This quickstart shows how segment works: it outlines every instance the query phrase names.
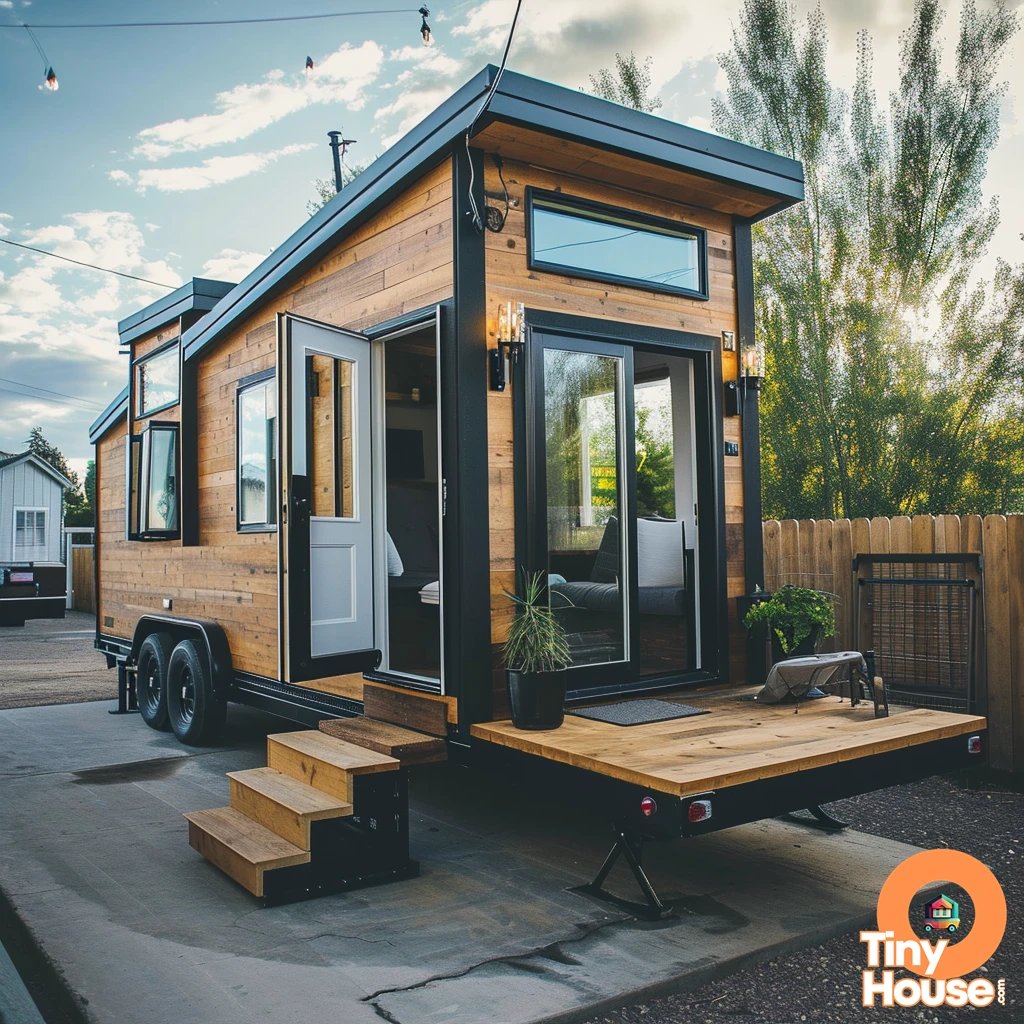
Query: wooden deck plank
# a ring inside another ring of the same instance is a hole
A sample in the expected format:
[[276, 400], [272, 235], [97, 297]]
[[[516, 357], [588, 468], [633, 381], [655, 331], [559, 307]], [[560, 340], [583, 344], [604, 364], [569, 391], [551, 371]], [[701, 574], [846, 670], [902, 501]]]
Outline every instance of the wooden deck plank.
[[318, 729], [326, 734], [398, 759], [404, 767], [447, 761], [447, 743], [442, 739], [424, 734], [389, 723], [363, 717], [355, 717], [321, 721]]
[[793, 705], [765, 706], [739, 700], [740, 694], [755, 692], [755, 687], [687, 699], [712, 710], [709, 715], [625, 728], [568, 715], [562, 728], [548, 732], [528, 732], [515, 729], [509, 721], [474, 724], [471, 731], [474, 738], [661, 791], [684, 796], [851, 760], [985, 729], [985, 718], [921, 709], [899, 709], [887, 718], [875, 719], [869, 702], [852, 709], [848, 701], [829, 698], [803, 703], [795, 714]]

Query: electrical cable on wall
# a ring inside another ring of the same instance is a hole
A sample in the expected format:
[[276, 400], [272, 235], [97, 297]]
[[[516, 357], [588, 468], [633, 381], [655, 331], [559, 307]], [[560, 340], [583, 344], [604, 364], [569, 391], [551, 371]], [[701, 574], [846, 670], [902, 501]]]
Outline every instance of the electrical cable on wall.
[[465, 136], [465, 147], [470, 170], [469, 191], [470, 217], [478, 232], [482, 232], [485, 226], [474, 196], [475, 174], [470, 151], [470, 140], [474, 127], [488, 107], [497, 89], [505, 69], [517, 22], [522, 4], [522, 0], [518, 0], [510, 27], [503, 55], [496, 75], [488, 91], [469, 124]]

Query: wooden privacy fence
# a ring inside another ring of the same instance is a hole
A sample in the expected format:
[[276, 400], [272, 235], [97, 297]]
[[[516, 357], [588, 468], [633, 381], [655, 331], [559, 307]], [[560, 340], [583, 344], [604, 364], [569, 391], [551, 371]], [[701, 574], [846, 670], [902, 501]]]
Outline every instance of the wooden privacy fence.
[[836, 594], [837, 636], [821, 649], [849, 649], [858, 647], [853, 633], [856, 597], [852, 563], [856, 554], [925, 554], [980, 553], [983, 561], [983, 594], [979, 604], [977, 673], [987, 705], [979, 709], [989, 720], [990, 764], [1001, 770], [1024, 771], [1024, 515], [923, 516], [844, 520], [770, 521], [763, 523], [765, 590], [772, 591], [787, 583], [815, 588]]
[[95, 614], [96, 609], [95, 573], [94, 568], [95, 548], [91, 545], [76, 546], [71, 550], [72, 564], [72, 607], [76, 610], [88, 612]]

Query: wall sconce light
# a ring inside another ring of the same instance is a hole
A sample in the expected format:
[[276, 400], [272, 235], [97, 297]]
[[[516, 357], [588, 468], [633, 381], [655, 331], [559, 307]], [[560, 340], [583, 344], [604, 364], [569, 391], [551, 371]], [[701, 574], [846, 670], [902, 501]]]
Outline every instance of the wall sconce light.
[[725, 414], [729, 416], [741, 415], [745, 399], [749, 392], [759, 393], [764, 377], [765, 356], [763, 344], [755, 339], [743, 339], [740, 345], [738, 375], [736, 380], [725, 382]]
[[731, 331], [726, 331], [722, 330], [722, 349], [726, 352], [735, 352], [736, 350], [735, 333]]
[[507, 383], [506, 361], [517, 364], [525, 349], [525, 337], [526, 323], [523, 303], [508, 303], [499, 305], [497, 347], [489, 352], [490, 370], [490, 388], [495, 391], [504, 391]]

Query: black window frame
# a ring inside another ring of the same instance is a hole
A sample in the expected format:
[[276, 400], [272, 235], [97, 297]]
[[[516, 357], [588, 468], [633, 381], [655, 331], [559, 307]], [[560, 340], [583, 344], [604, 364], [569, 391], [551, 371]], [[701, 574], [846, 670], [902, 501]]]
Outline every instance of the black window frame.
[[178, 354], [178, 369], [176, 395], [174, 399], [144, 411], [139, 408], [140, 397], [139, 378], [141, 369], [144, 364], [165, 354], [173, 348], [180, 348], [180, 336], [133, 360], [131, 364], [131, 407], [134, 413], [134, 418], [137, 422], [179, 405], [181, 400], [182, 382], [182, 366], [180, 350]]
[[[704, 301], [709, 299], [708, 247], [707, 229], [682, 221], [676, 221], [627, 208], [614, 206], [572, 195], [528, 186], [526, 190], [526, 231], [528, 268], [533, 270], [623, 286], [661, 294], [673, 295]], [[699, 289], [693, 289], [663, 284], [625, 275], [607, 274], [572, 265], [538, 259], [534, 251], [534, 209], [538, 201], [542, 204], [549, 202], [563, 208], [560, 212], [578, 215], [582, 220], [612, 217], [619, 221], [635, 224], [639, 228], [654, 228], [677, 235], [690, 234], [697, 239]]]
[[[243, 377], [236, 383], [235, 419], [236, 521], [236, 533], [276, 533], [278, 529], [277, 517], [280, 491], [278, 478], [279, 470], [280, 416], [281, 412], [278, 406], [275, 422], [275, 434], [274, 438], [275, 456], [272, 475], [270, 464], [267, 468], [267, 484], [269, 488], [273, 474], [273, 493], [268, 497], [267, 508], [273, 511], [275, 518], [273, 522], [255, 523], [241, 523], [241, 488], [242, 484], [241, 465], [241, 401], [244, 394], [256, 387], [263, 386], [275, 381], [276, 372], [273, 368]], [[278, 390], [275, 386], [273, 392], [276, 402], [278, 399]]]
[[[134, 541], [157, 541], [178, 539], [181, 535], [180, 477], [181, 471], [180, 424], [169, 421], [149, 421], [141, 432], [128, 435], [126, 443], [126, 539]], [[152, 441], [146, 442], [146, 436], [155, 431], [168, 431], [174, 434], [176, 524], [173, 529], [148, 529], [143, 526], [148, 517], [147, 505], [151, 473]]]

